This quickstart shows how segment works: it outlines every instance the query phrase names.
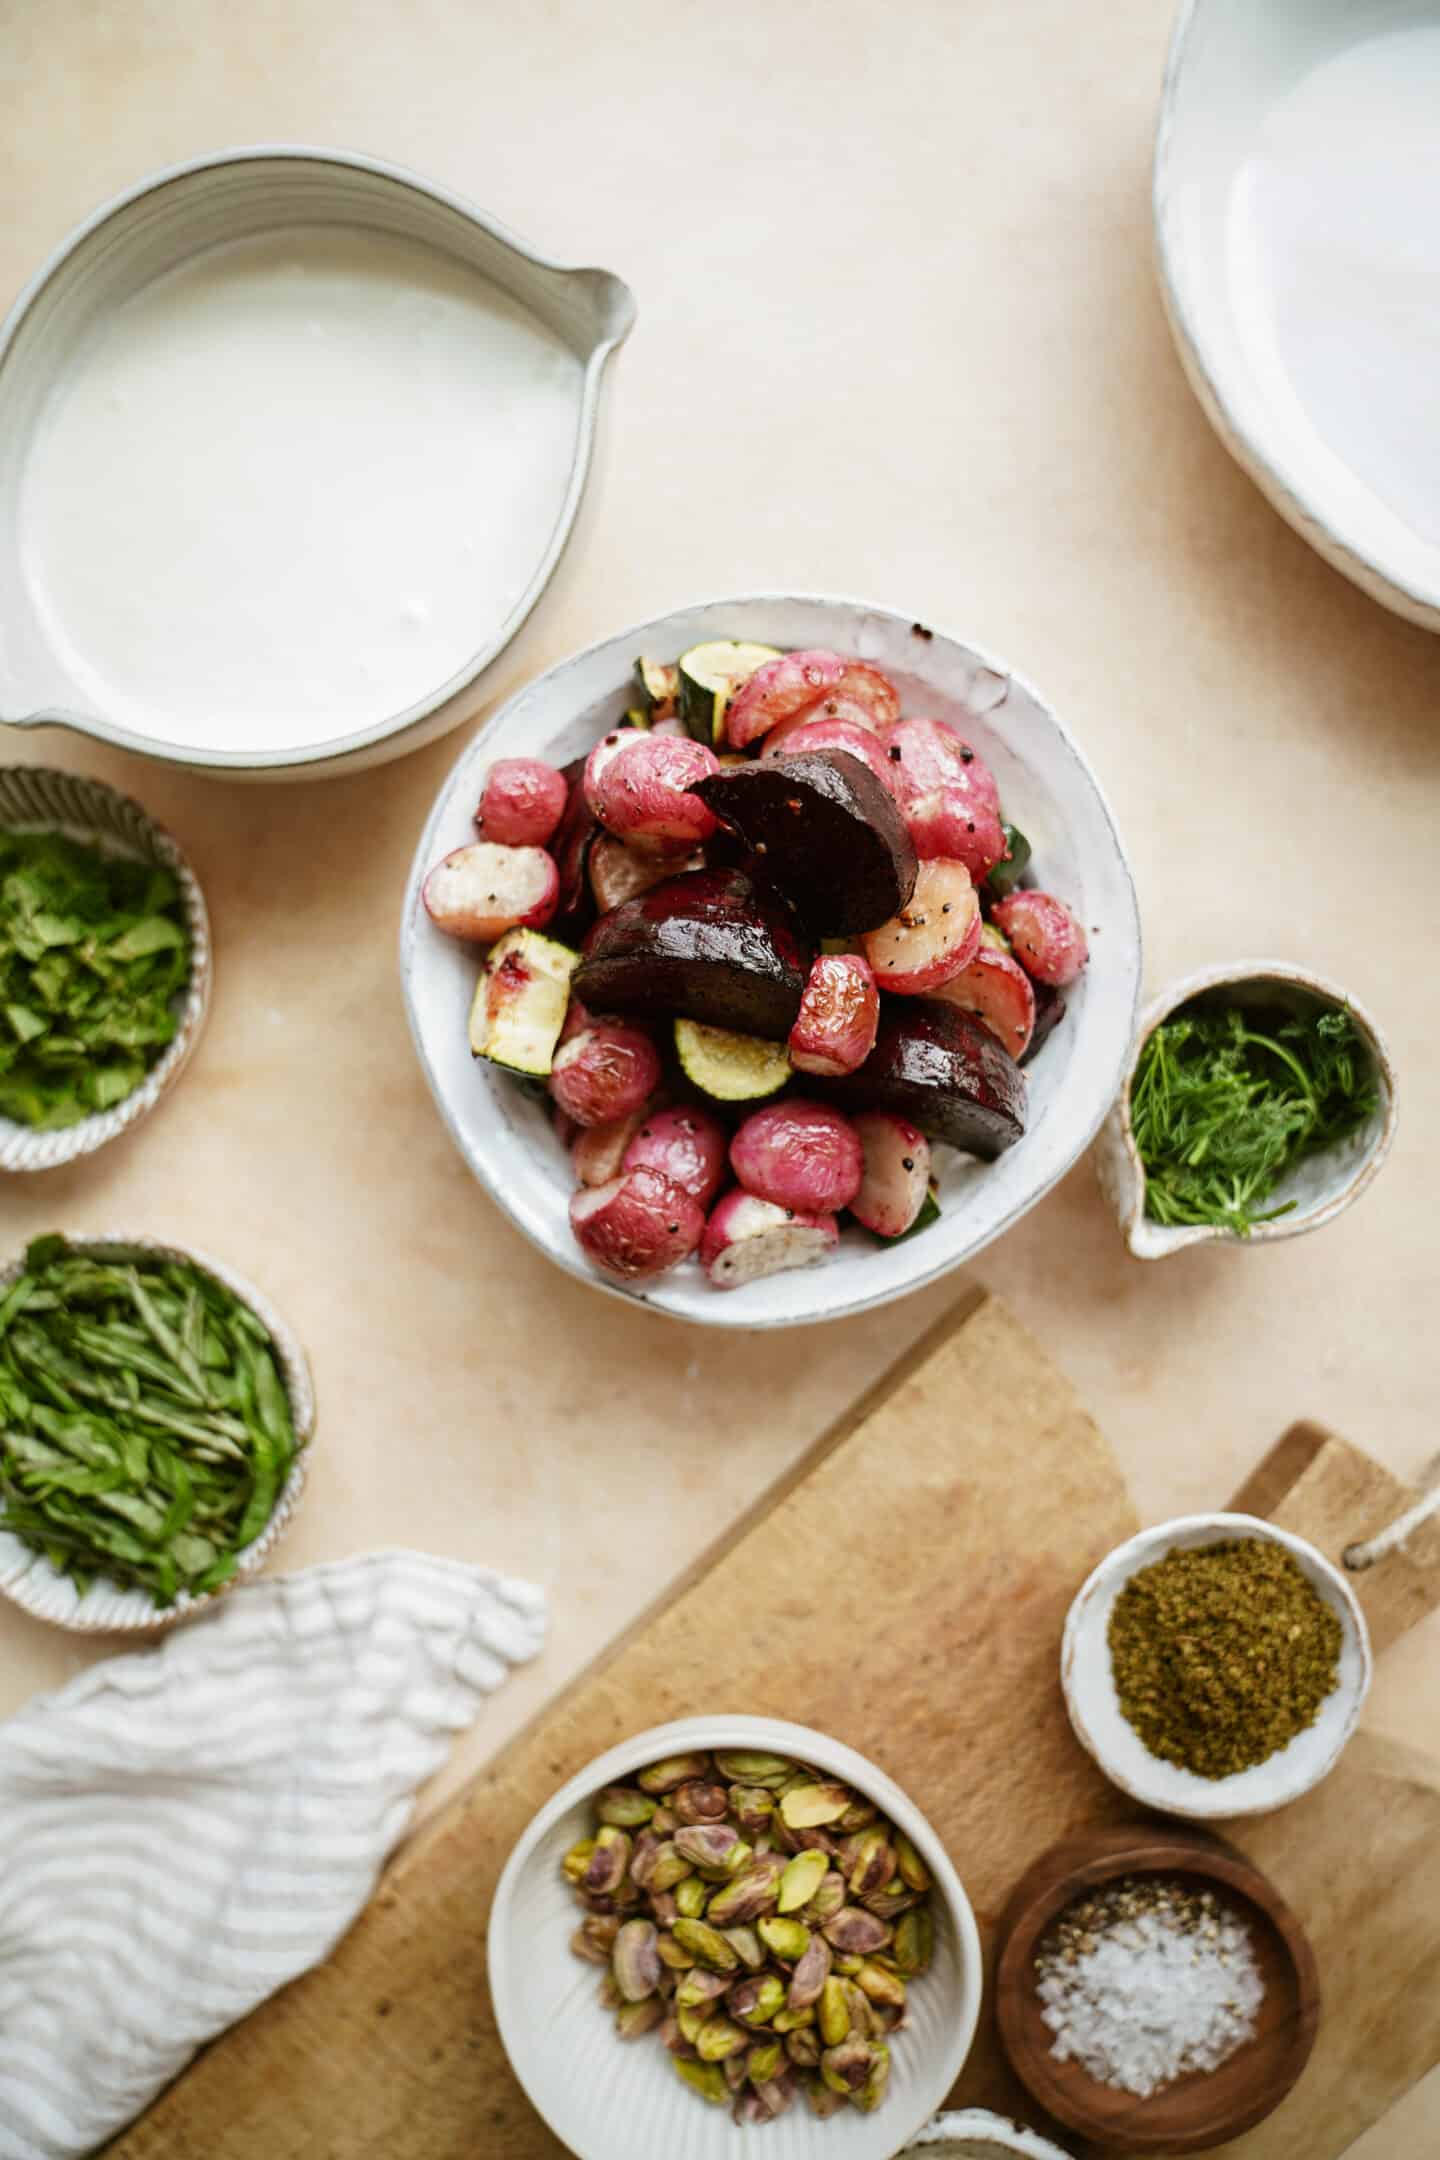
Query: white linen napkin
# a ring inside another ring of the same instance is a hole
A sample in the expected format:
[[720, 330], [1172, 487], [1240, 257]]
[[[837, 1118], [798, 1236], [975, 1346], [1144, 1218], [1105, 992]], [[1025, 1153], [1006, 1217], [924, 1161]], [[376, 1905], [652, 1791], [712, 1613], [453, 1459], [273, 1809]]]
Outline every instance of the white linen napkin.
[[534, 1656], [544, 1639], [544, 1598], [534, 1587], [461, 1562], [392, 1551], [238, 1588], [154, 1647], [104, 1662], [0, 1726], [0, 2160], [67, 2160], [90, 2151], [137, 2115], [203, 2043], [330, 1952], [368, 1899], [383, 1861], [405, 1828], [416, 1792], [512, 1665]]

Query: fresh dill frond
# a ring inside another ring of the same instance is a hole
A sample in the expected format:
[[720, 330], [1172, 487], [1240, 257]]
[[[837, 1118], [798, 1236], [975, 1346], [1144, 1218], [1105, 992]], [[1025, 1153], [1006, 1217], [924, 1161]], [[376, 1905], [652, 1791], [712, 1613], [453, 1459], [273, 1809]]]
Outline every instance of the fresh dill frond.
[[1146, 1213], [1161, 1224], [1225, 1226], [1245, 1237], [1255, 1225], [1291, 1211], [1294, 1201], [1266, 1211], [1262, 1205], [1300, 1158], [1352, 1136], [1373, 1114], [1379, 1102], [1373, 1072], [1351, 1013], [1339, 1008], [1303, 1018], [1199, 1004], [1181, 1009], [1153, 1031], [1142, 1051], [1131, 1088], [1131, 1125], [1146, 1174]]

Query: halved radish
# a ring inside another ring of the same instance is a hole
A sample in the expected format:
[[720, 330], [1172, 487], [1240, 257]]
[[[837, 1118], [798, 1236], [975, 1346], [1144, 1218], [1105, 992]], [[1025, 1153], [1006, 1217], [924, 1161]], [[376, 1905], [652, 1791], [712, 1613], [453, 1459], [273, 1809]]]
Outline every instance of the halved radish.
[[838, 724], [858, 728], [875, 739], [876, 746], [880, 745], [880, 737], [867, 708], [855, 701], [833, 693], [797, 710], [771, 730], [764, 739], [762, 754], [772, 751], [779, 755], [785, 742], [803, 727], [824, 724]]
[[864, 1175], [862, 1149], [849, 1119], [828, 1105], [793, 1097], [752, 1113], [738, 1129], [730, 1146], [730, 1160], [736, 1176], [748, 1192], [785, 1209], [828, 1214], [850, 1205]]
[[1006, 839], [1001, 821], [991, 804], [968, 787], [952, 782], [924, 794], [905, 798], [901, 803], [906, 826], [918, 856], [923, 860], [942, 857], [963, 862], [977, 887], [1005, 857]]
[[782, 722], [834, 691], [845, 675], [849, 663], [837, 653], [820, 649], [803, 649], [783, 654], [759, 667], [736, 692], [726, 712], [726, 737], [732, 748], [741, 749], [770, 732]]
[[877, 1110], [860, 1113], [852, 1121], [863, 1151], [864, 1171], [861, 1186], [851, 1203], [851, 1212], [863, 1226], [883, 1238], [897, 1238], [909, 1230], [918, 1218], [927, 1196], [931, 1165], [930, 1141], [911, 1123], [895, 1113]]
[[901, 802], [952, 783], [959, 784], [977, 800], [985, 802], [999, 815], [999, 794], [994, 778], [984, 760], [948, 722], [927, 718], [907, 718], [887, 730], [884, 737], [891, 788]]
[[1083, 928], [1065, 903], [1044, 892], [1020, 890], [995, 905], [991, 913], [1011, 942], [1015, 955], [1027, 972], [1038, 981], [1061, 987], [1075, 980], [1088, 962], [1088, 942]]
[[697, 782], [713, 775], [720, 769], [713, 750], [689, 738], [658, 737], [653, 733], [642, 735], [604, 763], [596, 779], [592, 799], [597, 816], [610, 834], [633, 845], [674, 854], [696, 847], [716, 831], [718, 819], [701, 797], [687, 792]]
[[725, 1178], [729, 1133], [714, 1115], [697, 1106], [682, 1106], [654, 1112], [642, 1118], [628, 1143], [623, 1159], [625, 1169], [649, 1167], [658, 1170], [696, 1198], [702, 1206], [708, 1206]]
[[736, 1188], [719, 1202], [706, 1224], [700, 1248], [700, 1261], [713, 1287], [729, 1290], [774, 1273], [802, 1267], [826, 1259], [838, 1243], [838, 1226], [832, 1214], [791, 1211]]
[[882, 672], [868, 663], [850, 660], [836, 688], [836, 695], [858, 706], [869, 715], [869, 724], [877, 730], [887, 729], [900, 719], [900, 697], [895, 687]]
[[931, 993], [934, 997], [974, 1012], [1017, 1063], [1028, 1047], [1035, 1026], [1036, 1002], [1030, 979], [1011, 954], [983, 943], [966, 969]]
[[826, 749], [840, 750], [857, 757], [885, 784], [889, 785], [884, 753], [879, 737], [868, 727], [842, 717], [813, 717], [802, 712], [793, 723], [787, 723], [767, 737], [761, 752], [761, 763], [780, 756], [795, 756]]
[[607, 769], [616, 759], [647, 739], [646, 732], [628, 726], [611, 730], [594, 744], [585, 762], [583, 781], [584, 795], [594, 816], [600, 817], [599, 783]]
[[587, 1129], [575, 1127], [571, 1157], [576, 1176], [581, 1185], [594, 1188], [607, 1183], [621, 1174], [624, 1167], [626, 1150], [646, 1121], [647, 1113], [642, 1107], [628, 1115]]
[[538, 847], [512, 847], [480, 841], [454, 851], [432, 869], [425, 880], [422, 898], [432, 921], [449, 935], [487, 945], [514, 928], [543, 928], [553, 917], [559, 900], [559, 875], [553, 857]]
[[966, 967], [981, 944], [981, 918], [978, 899], [968, 871], [962, 863], [941, 859], [921, 862], [912, 898], [896, 917], [865, 936], [862, 943], [880, 989], [906, 995], [926, 995]]
[[698, 851], [678, 859], [668, 855], [643, 852], [608, 834], [602, 834], [591, 847], [588, 865], [590, 885], [597, 906], [602, 914], [674, 876], [704, 867], [704, 858]]
[[488, 771], [474, 821], [483, 839], [504, 845], [546, 845], [551, 840], [567, 807], [568, 787], [564, 774], [540, 759], [524, 757], [498, 760]]
[[570, 1202], [570, 1221], [575, 1237], [591, 1263], [615, 1280], [632, 1281], [654, 1277], [679, 1263], [698, 1247], [706, 1229], [704, 1212], [695, 1198], [657, 1171], [644, 1167], [617, 1176], [601, 1187], [579, 1189]]
[[660, 1080], [660, 1061], [652, 1039], [638, 1029], [615, 1022], [603, 1021], [572, 1037], [556, 1051], [549, 1078], [550, 1093], [559, 1107], [579, 1125], [591, 1128], [629, 1115], [647, 1103]]
[[873, 1048], [879, 1024], [879, 995], [869, 962], [857, 953], [823, 954], [813, 964], [788, 1044], [791, 1063], [799, 1070], [828, 1077], [836, 1077], [859, 1069]]

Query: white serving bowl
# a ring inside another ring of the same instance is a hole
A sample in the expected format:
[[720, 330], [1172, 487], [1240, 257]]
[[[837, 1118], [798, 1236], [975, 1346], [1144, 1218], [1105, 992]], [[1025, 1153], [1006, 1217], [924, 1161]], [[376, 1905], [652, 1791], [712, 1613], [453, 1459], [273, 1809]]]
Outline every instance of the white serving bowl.
[[623, 2045], [596, 1997], [602, 1970], [575, 1957], [568, 1945], [580, 1915], [559, 1867], [564, 1853], [591, 1830], [590, 1801], [598, 1791], [671, 1754], [722, 1747], [790, 1755], [848, 1782], [879, 1806], [913, 1842], [934, 1877], [935, 1954], [930, 1970], [910, 1988], [908, 2023], [894, 2041], [888, 2097], [872, 2116], [849, 2109], [822, 2123], [801, 2100], [762, 2133], [766, 2160], [888, 2160], [933, 2114], [962, 2070], [976, 2030], [983, 1985], [982, 1953], [971, 1905], [944, 1848], [923, 1814], [890, 1778], [854, 1750], [811, 1729], [786, 1721], [739, 1716], [685, 1718], [634, 1736], [586, 1767], [543, 1807], [513, 1849], [497, 1887], [488, 1925], [488, 1972], [497, 2024], [512, 2067], [539, 2114], [580, 2160], [634, 2160], [637, 2154], [683, 2154], [686, 2160], [738, 2160], [753, 2153], [754, 2130], [735, 2126], [729, 2111], [706, 2106], [676, 2076], [671, 2059], [654, 2035]]
[[[1227, 963], [1193, 974], [1166, 988], [1142, 1013], [1120, 1093], [1104, 1125], [1095, 1152], [1100, 1183], [1133, 1256], [1143, 1260], [1162, 1259], [1193, 1245], [1219, 1242], [1244, 1249], [1306, 1234], [1333, 1220], [1360, 1197], [1377, 1176], [1393, 1144], [1398, 1121], [1396, 1069], [1385, 1039], [1375, 1018], [1336, 983], [1276, 959]], [[1225, 1225], [1168, 1225], [1153, 1220], [1146, 1214], [1146, 1175], [1131, 1126], [1131, 1088], [1144, 1046], [1159, 1025], [1195, 998], [1277, 1010], [1289, 1015], [1342, 1009], [1350, 1011], [1369, 1057], [1378, 1095], [1377, 1109], [1367, 1123], [1347, 1139], [1300, 1159], [1265, 1203], [1266, 1208], [1291, 1204], [1291, 1212], [1254, 1226], [1247, 1237]]]
[[[242, 1276], [205, 1253], [141, 1235], [113, 1232], [97, 1235], [77, 1231], [64, 1233], [72, 1248], [105, 1259], [148, 1258], [191, 1265], [209, 1274], [256, 1315], [270, 1335], [299, 1446], [294, 1463], [262, 1532], [240, 1553], [236, 1574], [218, 1590], [198, 1596], [182, 1593], [172, 1606], [160, 1610], [144, 1591], [97, 1577], [83, 1595], [69, 1578], [10, 1531], [0, 1528], [0, 1594], [41, 1620], [75, 1632], [157, 1635], [201, 1612], [231, 1589], [260, 1572], [291, 1522], [305, 1490], [316, 1417], [315, 1392], [308, 1359], [297, 1337], [263, 1293]], [[0, 1269], [0, 1300], [24, 1269], [24, 1253]]]
[[[976, 649], [892, 612], [846, 600], [772, 595], [707, 603], [640, 624], [553, 667], [508, 702], [460, 756], [441, 790], [418, 847], [401, 919], [401, 973], [412, 1032], [430, 1088], [462, 1155], [491, 1196], [541, 1251], [576, 1278], [670, 1316], [713, 1326], [758, 1329], [836, 1319], [886, 1303], [950, 1273], [1017, 1221], [1059, 1180], [1088, 1146], [1116, 1095], [1131, 1047], [1141, 971], [1140, 930], [1133, 881], [1112, 816], [1084, 756], [1035, 690]], [[1036, 879], [1070, 903], [1091, 934], [1091, 965], [1065, 995], [1067, 1015], [1027, 1071], [1030, 1111], [1026, 1137], [992, 1164], [938, 1149], [941, 1220], [922, 1235], [886, 1250], [852, 1227], [829, 1262], [725, 1292], [713, 1290], [693, 1261], [650, 1283], [624, 1288], [601, 1279], [576, 1246], [567, 1215], [574, 1179], [543, 1104], [469, 1053], [466, 1026], [477, 973], [476, 951], [437, 931], [424, 912], [420, 887], [432, 863], [475, 838], [472, 820], [485, 772], [497, 758], [529, 754], [563, 765], [587, 751], [634, 700], [632, 665], [641, 651], [668, 658], [701, 641], [730, 636], [786, 647], [826, 647], [872, 661], [895, 680], [908, 713], [934, 715], [960, 723], [995, 773], [1007, 814], [1031, 839]]]
[[935, 2118], [904, 2150], [904, 2156], [925, 2150], [928, 2160], [1068, 2160], [1068, 2156], [1052, 2142], [1020, 2124], [982, 2109], [947, 2112]]
[[[1215, 1513], [1182, 1517], [1142, 1532], [1111, 1552], [1092, 1573], [1075, 1598], [1064, 1625], [1061, 1664], [1065, 1700], [1075, 1734], [1112, 1782], [1145, 1806], [1197, 1820], [1218, 1820], [1270, 1812], [1291, 1802], [1318, 1784], [1333, 1769], [1358, 1722], [1374, 1668], [1363, 1610], [1341, 1572], [1309, 1543], [1263, 1520], [1243, 1514]], [[1133, 1575], [1177, 1548], [1187, 1550], [1239, 1539], [1259, 1539], [1283, 1546], [1342, 1625], [1338, 1682], [1313, 1723], [1276, 1754], [1249, 1769], [1218, 1780], [1204, 1778], [1152, 1755], [1122, 1713], [1115, 1685], [1107, 1632], [1116, 1598]]]
[[55, 831], [108, 852], [163, 865], [175, 873], [190, 944], [191, 973], [175, 1037], [128, 1098], [63, 1130], [40, 1131], [0, 1116], [0, 1172], [32, 1172], [60, 1167], [96, 1151], [147, 1117], [177, 1081], [198, 1043], [208, 1012], [213, 970], [208, 913], [198, 881], [176, 842], [133, 801], [102, 782], [69, 773], [28, 766], [0, 767], [0, 829], [16, 832]]

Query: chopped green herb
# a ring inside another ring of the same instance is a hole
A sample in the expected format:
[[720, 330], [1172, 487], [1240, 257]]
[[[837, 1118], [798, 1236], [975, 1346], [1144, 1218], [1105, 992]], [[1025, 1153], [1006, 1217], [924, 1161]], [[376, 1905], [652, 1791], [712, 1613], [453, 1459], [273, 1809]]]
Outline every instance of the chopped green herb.
[[1336, 1009], [1305, 1018], [1193, 1005], [1170, 1017], [1151, 1034], [1140, 1055], [1131, 1091], [1131, 1127], [1146, 1173], [1146, 1214], [1165, 1225], [1221, 1225], [1246, 1236], [1256, 1224], [1290, 1213], [1293, 1201], [1265, 1212], [1262, 1204], [1301, 1158], [1352, 1137], [1374, 1113], [1379, 1102], [1371, 1063], [1349, 1010]]
[[71, 1126], [128, 1098], [174, 1038], [179, 1022], [179, 1001], [190, 976], [190, 953], [177, 880], [167, 867], [108, 855], [57, 834], [0, 833], [0, 1116], [43, 1131]]
[[24, 1273], [0, 1298], [0, 1523], [85, 1589], [96, 1576], [149, 1591], [158, 1607], [219, 1587], [269, 1520], [299, 1448], [270, 1336], [250, 1310], [202, 1271], [141, 1255], [131, 1260], [89, 1256], [50, 1236], [31, 1243]]

